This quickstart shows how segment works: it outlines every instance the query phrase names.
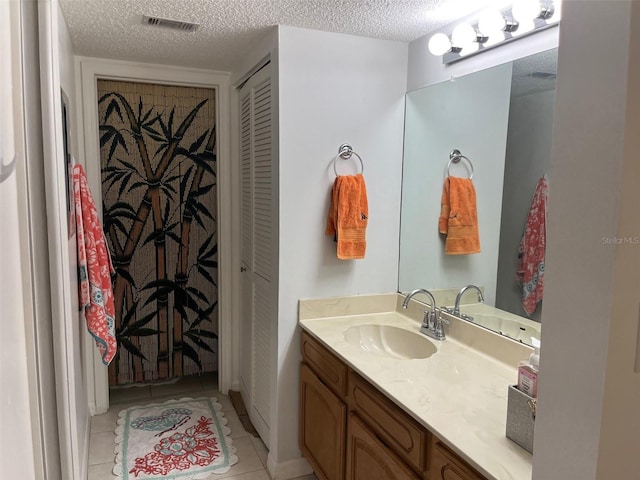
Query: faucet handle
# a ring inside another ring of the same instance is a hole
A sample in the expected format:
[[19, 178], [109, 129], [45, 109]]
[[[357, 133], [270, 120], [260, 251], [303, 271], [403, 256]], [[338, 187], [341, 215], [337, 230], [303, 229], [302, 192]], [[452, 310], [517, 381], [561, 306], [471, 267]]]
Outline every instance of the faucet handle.
[[423, 310], [423, 318], [422, 325], [429, 327], [430, 325], [431, 311], [427, 309]]
[[442, 317], [439, 310], [434, 314], [433, 319], [432, 330], [436, 339], [444, 340], [446, 336], [444, 330], [444, 324], [450, 324], [449, 320]]
[[442, 320], [441, 313], [441, 309], [437, 308], [434, 308], [430, 313], [430, 321], [429, 325], [433, 330], [437, 329], [438, 326]]
[[[443, 309], [435, 309], [434, 315], [434, 319], [436, 323], [444, 324], [448, 324], [450, 323], [448, 319], [444, 318], [441, 314]], [[451, 313], [446, 310], [444, 311], [448, 313]]]

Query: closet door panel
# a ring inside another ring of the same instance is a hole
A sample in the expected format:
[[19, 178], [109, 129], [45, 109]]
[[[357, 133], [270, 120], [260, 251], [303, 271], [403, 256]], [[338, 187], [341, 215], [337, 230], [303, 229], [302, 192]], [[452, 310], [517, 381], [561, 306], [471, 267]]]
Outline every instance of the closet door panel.
[[253, 283], [251, 277], [252, 253], [252, 227], [253, 221], [252, 208], [251, 167], [251, 93], [250, 88], [242, 91], [240, 99], [240, 171], [241, 193], [241, 229], [240, 248], [241, 264], [240, 268], [241, 278], [240, 333], [241, 331], [240, 346], [241, 350], [240, 365], [241, 393], [246, 404], [250, 404], [252, 381], [253, 358], [252, 354], [253, 322], [252, 323]]
[[[243, 304], [242, 317], [242, 377], [247, 391], [245, 400], [253, 424], [267, 446], [268, 442], [270, 419], [272, 373], [275, 367], [275, 355], [274, 326], [277, 321], [277, 287], [275, 283], [277, 259], [274, 238], [277, 211], [273, 189], [272, 121], [271, 84], [269, 68], [265, 67], [248, 80], [241, 90], [240, 103], [241, 137], [241, 184], [242, 212], [241, 255], [243, 272], [242, 291]], [[250, 341], [244, 337], [250, 332]]]

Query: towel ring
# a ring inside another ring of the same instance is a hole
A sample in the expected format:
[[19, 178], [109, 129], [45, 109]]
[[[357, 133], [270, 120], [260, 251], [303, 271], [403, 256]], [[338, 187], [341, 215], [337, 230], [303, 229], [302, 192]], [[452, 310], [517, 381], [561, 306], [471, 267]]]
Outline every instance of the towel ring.
[[340, 158], [346, 160], [350, 159], [354, 155], [359, 160], [361, 167], [361, 171], [358, 173], [362, 174], [364, 170], [363, 162], [361, 157], [354, 151], [351, 145], [345, 143], [340, 146], [338, 155], [334, 158], [333, 163], [333, 168], [337, 178], [338, 174], [336, 166], [336, 161]]
[[470, 174], [468, 179], [472, 179], [474, 174], [474, 168], [472, 163], [469, 158], [461, 154], [460, 150], [455, 149], [450, 152], [450, 159], [447, 165], [447, 176], [450, 176], [450, 170], [451, 164], [458, 164], [462, 159], [466, 160], [469, 167]]

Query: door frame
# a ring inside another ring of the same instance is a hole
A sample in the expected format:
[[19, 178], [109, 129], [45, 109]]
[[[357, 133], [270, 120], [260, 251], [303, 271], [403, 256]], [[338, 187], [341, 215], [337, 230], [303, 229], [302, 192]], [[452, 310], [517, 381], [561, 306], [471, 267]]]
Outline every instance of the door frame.
[[[80, 86], [77, 93], [77, 112], [79, 139], [79, 151], [82, 158], [76, 161], [84, 164], [90, 189], [96, 198], [102, 198], [101, 174], [97, 162], [87, 162], [86, 159], [100, 159], [99, 144], [97, 79], [129, 81], [216, 89], [216, 97], [218, 224], [218, 314], [218, 371], [219, 389], [224, 395], [237, 380], [233, 379], [232, 319], [232, 264], [231, 165], [229, 73], [202, 69], [188, 68], [86, 57], [76, 57], [76, 84]], [[105, 413], [109, 406], [109, 393], [107, 369], [102, 363], [96, 349], [91, 346], [91, 339], [88, 333], [85, 337], [85, 359], [89, 407], [92, 415]]]

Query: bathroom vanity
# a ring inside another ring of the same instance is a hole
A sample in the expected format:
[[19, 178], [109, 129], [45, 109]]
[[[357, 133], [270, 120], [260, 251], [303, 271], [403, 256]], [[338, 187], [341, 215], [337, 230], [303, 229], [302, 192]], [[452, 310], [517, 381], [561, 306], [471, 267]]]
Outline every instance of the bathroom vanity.
[[528, 357], [532, 348], [448, 315], [447, 339], [437, 343], [418, 332], [425, 305], [412, 300], [407, 310], [401, 310], [402, 294], [368, 296], [302, 300], [299, 305], [302, 363], [300, 371], [300, 447], [319, 479], [334, 480], [374, 479], [473, 480], [527, 480], [531, 478], [531, 455], [505, 437], [508, 385], [515, 383], [517, 360]]

